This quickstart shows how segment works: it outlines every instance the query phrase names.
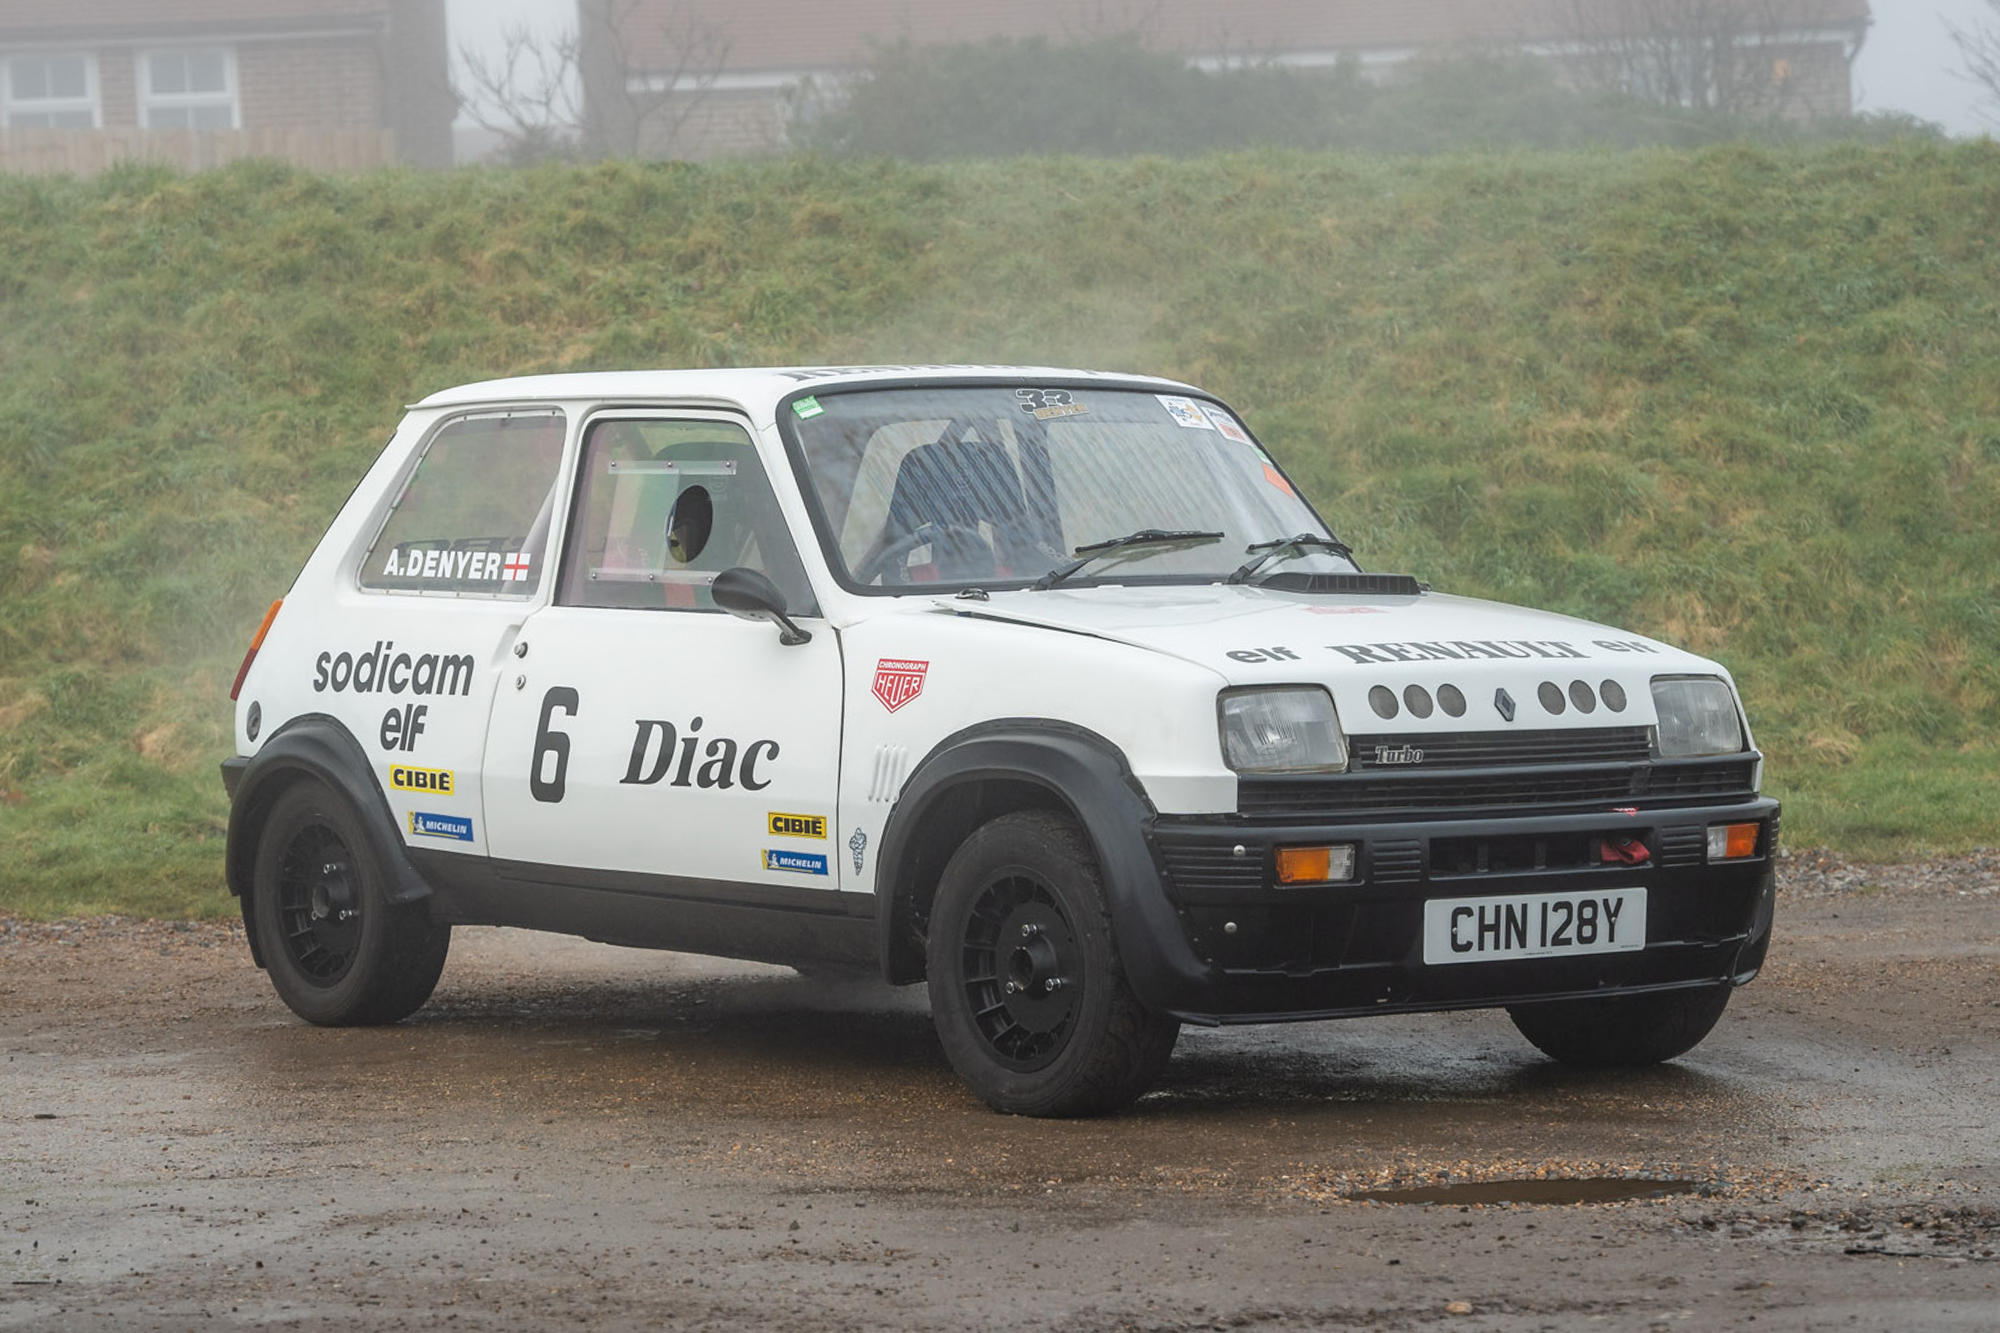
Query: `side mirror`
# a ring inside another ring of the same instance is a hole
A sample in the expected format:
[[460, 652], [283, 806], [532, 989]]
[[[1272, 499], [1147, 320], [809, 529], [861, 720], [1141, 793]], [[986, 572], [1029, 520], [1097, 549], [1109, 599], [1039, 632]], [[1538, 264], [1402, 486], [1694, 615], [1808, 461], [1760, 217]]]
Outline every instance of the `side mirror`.
[[717, 574], [710, 587], [715, 605], [740, 618], [774, 622], [782, 628], [780, 643], [788, 647], [808, 643], [812, 636], [789, 618], [784, 594], [765, 574], [745, 567], [733, 567]]

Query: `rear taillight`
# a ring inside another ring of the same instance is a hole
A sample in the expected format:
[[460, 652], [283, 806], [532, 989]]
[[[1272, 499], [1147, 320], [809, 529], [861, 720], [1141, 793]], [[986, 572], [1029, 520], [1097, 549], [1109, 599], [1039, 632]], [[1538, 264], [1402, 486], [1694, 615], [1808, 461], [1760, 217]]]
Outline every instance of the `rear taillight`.
[[244, 682], [260, 647], [264, 641], [282, 605], [282, 598], [272, 603], [255, 634], [232, 685], [229, 696], [232, 703], [237, 700]]

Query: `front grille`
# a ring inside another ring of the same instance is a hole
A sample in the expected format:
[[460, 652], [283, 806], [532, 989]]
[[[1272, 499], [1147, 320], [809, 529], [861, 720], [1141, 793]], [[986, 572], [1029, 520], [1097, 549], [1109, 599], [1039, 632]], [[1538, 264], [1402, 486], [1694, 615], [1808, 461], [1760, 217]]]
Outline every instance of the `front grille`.
[[1315, 779], [1239, 779], [1239, 813], [1252, 816], [1283, 816], [1370, 811], [1497, 809], [1573, 804], [1620, 804], [1646, 798], [1692, 799], [1750, 795], [1751, 762], [1732, 760], [1618, 767], [1406, 772], [1390, 778], [1380, 770], [1367, 774]]
[[1368, 876], [1376, 884], [1406, 883], [1415, 882], [1421, 878], [1424, 846], [1420, 840], [1405, 840], [1382, 840], [1374, 842], [1371, 847]]
[[1683, 868], [1703, 865], [1706, 857], [1706, 825], [1678, 825], [1660, 830], [1657, 860], [1661, 866], [1669, 868]]
[[[1649, 729], [1644, 727], [1465, 733], [1381, 735], [1355, 735], [1349, 739], [1354, 771], [1417, 771], [1439, 768], [1515, 767], [1528, 765], [1645, 763], [1651, 756]], [[1375, 756], [1378, 746], [1405, 754], [1418, 751], [1424, 755], [1420, 765], [1378, 763]]]
[[1261, 854], [1236, 857], [1232, 845], [1212, 842], [1178, 842], [1161, 839], [1160, 849], [1172, 882], [1184, 893], [1210, 893], [1243, 894], [1254, 893], [1263, 887], [1263, 858]]

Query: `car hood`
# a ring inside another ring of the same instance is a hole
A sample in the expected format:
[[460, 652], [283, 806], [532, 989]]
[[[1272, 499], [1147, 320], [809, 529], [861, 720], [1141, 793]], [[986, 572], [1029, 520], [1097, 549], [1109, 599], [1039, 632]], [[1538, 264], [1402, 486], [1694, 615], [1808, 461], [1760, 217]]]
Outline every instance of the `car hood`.
[[[1565, 616], [1492, 602], [1432, 593], [1409, 597], [1362, 597], [1295, 594], [1249, 586], [1108, 587], [1000, 592], [984, 603], [940, 598], [933, 604], [939, 611], [1097, 637], [1171, 655], [1215, 670], [1233, 685], [1321, 684], [1328, 688], [1349, 732], [1439, 733], [1468, 730], [1574, 728], [1653, 725], [1652, 676], [1694, 674], [1728, 676], [1717, 664], [1643, 636]], [[1453, 716], [1454, 692], [1466, 705]]]

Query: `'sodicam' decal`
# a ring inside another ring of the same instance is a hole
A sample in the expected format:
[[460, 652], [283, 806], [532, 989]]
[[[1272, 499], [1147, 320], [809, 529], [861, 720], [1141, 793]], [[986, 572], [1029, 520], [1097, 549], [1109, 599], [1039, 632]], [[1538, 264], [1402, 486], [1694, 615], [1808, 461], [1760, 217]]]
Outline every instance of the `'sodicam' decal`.
[[392, 789], [400, 791], [427, 792], [448, 796], [454, 793], [454, 774], [451, 770], [433, 769], [397, 765], [390, 768], [390, 778]]
[[763, 852], [763, 865], [766, 870], [824, 876], [829, 873], [829, 859], [825, 854], [800, 852], [777, 849], [768, 849]]
[[827, 819], [823, 816], [770, 812], [767, 817], [769, 834], [773, 836], [824, 840], [827, 836]]
[[409, 817], [411, 834], [415, 836], [433, 837], [468, 842], [474, 841], [473, 825], [470, 817], [411, 811]]

